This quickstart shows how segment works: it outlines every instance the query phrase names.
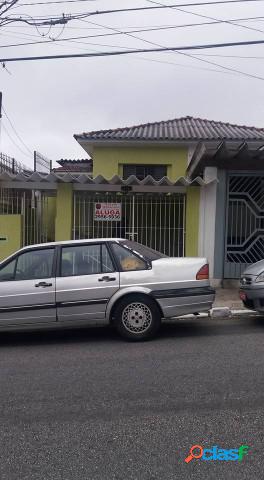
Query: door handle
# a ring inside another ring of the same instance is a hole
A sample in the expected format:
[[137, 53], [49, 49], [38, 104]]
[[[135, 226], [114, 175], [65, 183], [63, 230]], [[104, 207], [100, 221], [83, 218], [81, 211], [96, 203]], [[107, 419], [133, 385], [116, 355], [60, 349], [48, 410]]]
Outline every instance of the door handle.
[[100, 278], [97, 280], [100, 282], [106, 281], [105, 282], [115, 281], [117, 279], [114, 277], [104, 276]]
[[52, 283], [48, 283], [44, 281], [40, 282], [36, 284], [35, 283], [35, 287], [48, 287], [52, 286]]

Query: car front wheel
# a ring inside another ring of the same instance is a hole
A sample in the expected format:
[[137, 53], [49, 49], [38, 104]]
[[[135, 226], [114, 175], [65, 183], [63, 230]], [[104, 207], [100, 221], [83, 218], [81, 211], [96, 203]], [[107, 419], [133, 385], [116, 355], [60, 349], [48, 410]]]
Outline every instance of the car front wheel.
[[130, 340], [136, 341], [149, 339], [155, 336], [155, 335], [159, 329], [161, 322], [161, 313], [155, 301], [145, 295], [137, 294], [133, 294], [120, 300], [114, 312], [114, 325], [119, 334], [123, 337]]

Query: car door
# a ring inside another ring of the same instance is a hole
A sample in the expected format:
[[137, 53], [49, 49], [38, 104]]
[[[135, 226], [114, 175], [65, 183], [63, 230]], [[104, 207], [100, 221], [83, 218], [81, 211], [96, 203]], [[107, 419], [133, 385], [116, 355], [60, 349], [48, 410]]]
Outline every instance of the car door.
[[57, 313], [59, 322], [69, 322], [79, 320], [84, 321], [105, 318], [106, 306], [109, 300], [112, 296], [119, 288], [119, 272], [117, 272], [107, 246], [106, 243], [84, 243], [61, 246], [60, 261], [60, 269], [56, 281], [56, 295]]
[[150, 265], [141, 257], [137, 254], [134, 253], [124, 246], [118, 243], [113, 242], [111, 245], [111, 249], [113, 253], [119, 268], [120, 272], [120, 287], [121, 289], [129, 287], [137, 287], [139, 286], [152, 288], [155, 281], [153, 275], [153, 271]]
[[56, 322], [55, 289], [55, 251], [54, 247], [49, 248], [45, 247], [26, 250], [19, 253], [10, 260], [3, 263], [0, 267], [0, 327], [6, 325], [41, 323]]

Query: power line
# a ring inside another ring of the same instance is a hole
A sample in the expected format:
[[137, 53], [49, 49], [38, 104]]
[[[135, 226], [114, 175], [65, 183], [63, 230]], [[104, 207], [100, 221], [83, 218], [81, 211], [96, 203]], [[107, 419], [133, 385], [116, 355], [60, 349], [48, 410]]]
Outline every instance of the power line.
[[131, 54], [137, 53], [141, 53], [173, 51], [197, 50], [218, 48], [222, 48], [235, 46], [256, 45], [264, 44], [264, 40], [255, 40], [251, 41], [229, 42], [222, 43], [208, 44], [194, 45], [171, 47], [163, 47], [139, 49], [129, 49], [125, 51], [113, 51], [92, 53], [78, 54], [66, 54], [48, 55], [36, 56], [20, 57], [0, 58], [0, 63], [14, 62], [19, 61], [49, 60], [54, 59], [76, 58], [89, 57], [100, 57], [115, 56]]
[[[146, 57], [141, 56], [140, 59], [141, 60], [153, 63], [167, 64], [170, 65], [179, 66], [185, 68], [189, 68], [197, 70], [197, 69], [200, 70], [218, 73], [232, 74], [232, 72], [223, 72], [222, 70], [216, 69], [199, 67], [191, 65], [187, 65], [180, 63], [173, 62], [155, 59], [150, 59]], [[70, 43], [76, 43], [86, 45], [97, 45], [104, 46], [101, 44], [95, 44], [84, 42], [73, 41]], [[87, 49], [88, 48], [84, 49], [80, 47], [76, 47], [77, 50], [82, 50], [87, 52]], [[93, 49], [89, 49], [89, 51], [100, 52], [97, 50]], [[60, 45], [62, 46], [66, 48], [67, 48], [67, 45]], [[104, 34], [107, 35], [116, 35], [114, 34]], [[96, 37], [96, 35], [92, 36], [90, 37]], [[53, 44], [57, 42], [52, 42]], [[40, 43], [44, 43], [46, 42], [42, 42]], [[121, 48], [125, 48], [127, 47], [123, 47]]]
[[[200, 18], [204, 18], [216, 21], [220, 21], [219, 20], [218, 18], [205, 15], [196, 13], [189, 10], [184, 10], [180, 8], [178, 8], [174, 6], [169, 6], [172, 10], [176, 10], [185, 13], [190, 14], [196, 16]], [[259, 29], [253, 28], [245, 25], [241, 25], [234, 22], [232, 22], [228, 20], [224, 20], [223, 23], [224, 23], [241, 28], [259, 32], [264, 34], [264, 31]], [[165, 6], [164, 4], [153, 0], [145, 0], [149, 3], [161, 6]]]
[[11, 136], [4, 124], [2, 124], [3, 129], [11, 141], [15, 146], [23, 155], [29, 157], [32, 161], [32, 156], [22, 150], [20, 147]]
[[[91, 38], [98, 38], [102, 37], [123, 35], [135, 33], [143, 33], [155, 31], [168, 30], [173, 29], [188, 28], [218, 24], [227, 23], [225, 22], [246, 21], [253, 20], [264, 19], [264, 16], [259, 16], [257, 17], [238, 18], [234, 19], [218, 20], [207, 22], [194, 23], [188, 24], [169, 26], [147, 28], [125, 31], [117, 31], [110, 33], [106, 33], [91, 35], [78, 36], [62, 38], [55, 39], [51, 38], [47, 40], [43, 40], [28, 42], [17, 43], [4, 45], [0, 45], [0, 48], [7, 48], [21, 46], [26, 46], [40, 44], [44, 44], [58, 42], [62, 42], [74, 40], [79, 40]], [[30, 36], [38, 37], [37, 35], [24, 34]], [[86, 23], [92, 23], [85, 20], [81, 20]], [[104, 26], [101, 28], [105, 28]]]
[[32, 156], [33, 154], [33, 153], [28, 147], [22, 139], [18, 133], [15, 128], [6, 111], [2, 105], [2, 109], [9, 123], [15, 134], [21, 143]]
[[[174, 8], [190, 6], [191, 7], [195, 6], [210, 5], [227, 4], [240, 3], [259, 2], [264, 0], [214, 0], [216, 1], [190, 3], [169, 5], [157, 4], [152, 6], [146, 7], [136, 7], [124, 9], [98, 10], [91, 12], [83, 13], [77, 13], [73, 15], [66, 15], [49, 17], [45, 16], [38, 17], [33, 19], [33, 23], [22, 16], [16, 17], [10, 17], [2, 18], [1, 24], [15, 22], [23, 22], [29, 25], [35, 25], [39, 26], [48, 24], [53, 25], [67, 23], [72, 20], [77, 19], [86, 18], [93, 15], [101, 15], [115, 13], [138, 11], [144, 11], [160, 9]], [[17, 0], [14, 0], [14, 3], [17, 3]], [[7, 7], [11, 9], [11, 6]]]
[[94, 2], [98, 0], [53, 0], [51, 1], [25, 3], [20, 4], [19, 6], [34, 6], [52, 4], [58, 4], [73, 3], [90, 2]]
[[176, 66], [178, 67], [179, 66], [185, 68], [190, 68], [196, 70], [200, 70], [229, 75], [233, 75], [235, 73], [236, 75], [236, 72], [227, 72], [222, 70], [209, 68], [203, 67], [199, 67], [192, 65], [187, 65], [179, 63], [173, 62], [168, 61], [164, 60], [151, 59], [144, 57], [139, 57], [140, 61], [141, 59], [149, 62], [165, 64]]
[[192, 54], [195, 56], [212, 57], [232, 58], [245, 59], [264, 59], [264, 56], [252, 56], [234, 55], [230, 55], [212, 54]]
[[[190, 54], [188, 54], [178, 50], [170, 49], [171, 52], [175, 54], [179, 54], [185, 56], [189, 58], [192, 58], [201, 62], [215, 66], [219, 67], [229, 72], [241, 74], [241, 75], [253, 78], [264, 80], [264, 78], [254, 75], [229, 67], [213, 62], [209, 60], [198, 58]], [[156, 46], [154, 47], [163, 48], [167, 48], [162, 45], [153, 42], [134, 35], [132, 34], [126, 34], [126, 36], [140, 40], [148, 44]], [[105, 28], [115, 31], [119, 32], [120, 31], [115, 28], [104, 25]], [[92, 22], [90, 22], [91, 24], [101, 26], [100, 24]]]

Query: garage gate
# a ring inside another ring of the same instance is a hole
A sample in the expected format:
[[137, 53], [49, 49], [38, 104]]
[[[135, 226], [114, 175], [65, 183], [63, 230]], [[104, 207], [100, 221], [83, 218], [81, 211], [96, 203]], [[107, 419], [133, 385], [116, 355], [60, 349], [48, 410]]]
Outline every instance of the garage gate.
[[241, 274], [247, 266], [264, 258], [264, 174], [249, 174], [234, 173], [229, 175], [228, 182], [228, 190], [227, 221], [226, 236], [225, 257], [224, 274], [225, 278], [239, 278]]
[[[120, 237], [134, 240], [166, 254], [170, 256], [183, 256], [185, 243], [185, 195], [180, 193], [174, 194], [140, 194], [104, 193], [92, 194], [88, 192], [74, 192], [73, 220], [73, 238], [78, 239], [93, 238]], [[119, 220], [98, 220], [95, 215], [95, 206], [99, 204], [108, 204], [110, 203], [119, 204], [121, 208], [121, 215]]]

